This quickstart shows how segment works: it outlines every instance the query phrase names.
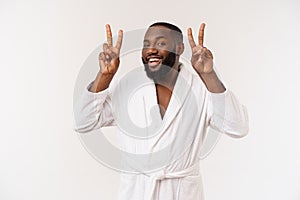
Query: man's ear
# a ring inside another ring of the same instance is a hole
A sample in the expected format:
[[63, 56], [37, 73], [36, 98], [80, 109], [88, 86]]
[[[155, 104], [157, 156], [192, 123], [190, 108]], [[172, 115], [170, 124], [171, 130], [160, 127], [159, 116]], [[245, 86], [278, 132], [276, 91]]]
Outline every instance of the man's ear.
[[176, 50], [177, 52], [176, 53], [177, 55], [181, 55], [184, 51], [184, 43], [180, 43], [179, 45], [178, 43]]

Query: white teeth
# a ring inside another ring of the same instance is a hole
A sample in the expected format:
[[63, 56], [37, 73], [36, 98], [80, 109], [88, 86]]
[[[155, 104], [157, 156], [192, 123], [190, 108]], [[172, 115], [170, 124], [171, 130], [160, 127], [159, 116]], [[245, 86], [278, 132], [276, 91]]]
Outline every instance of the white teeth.
[[149, 62], [156, 62], [160, 60], [157, 58], [151, 58], [150, 57]]

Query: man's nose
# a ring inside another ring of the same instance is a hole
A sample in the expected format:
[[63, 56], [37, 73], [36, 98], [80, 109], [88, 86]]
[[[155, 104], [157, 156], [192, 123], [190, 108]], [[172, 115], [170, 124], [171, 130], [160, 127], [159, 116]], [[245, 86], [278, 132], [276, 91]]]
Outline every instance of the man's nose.
[[154, 54], [158, 53], [158, 49], [154, 46], [151, 46], [147, 48], [147, 54]]

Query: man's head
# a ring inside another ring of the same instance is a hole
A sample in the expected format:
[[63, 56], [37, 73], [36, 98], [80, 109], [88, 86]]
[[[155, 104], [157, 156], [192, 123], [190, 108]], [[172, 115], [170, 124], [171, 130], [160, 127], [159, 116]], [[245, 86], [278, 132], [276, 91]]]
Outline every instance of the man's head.
[[147, 76], [155, 81], [158, 80], [166, 79], [171, 69], [178, 70], [179, 57], [183, 52], [184, 48], [182, 31], [176, 26], [165, 22], [158, 22], [149, 26], [144, 37], [142, 55], [142, 60], [144, 64]]

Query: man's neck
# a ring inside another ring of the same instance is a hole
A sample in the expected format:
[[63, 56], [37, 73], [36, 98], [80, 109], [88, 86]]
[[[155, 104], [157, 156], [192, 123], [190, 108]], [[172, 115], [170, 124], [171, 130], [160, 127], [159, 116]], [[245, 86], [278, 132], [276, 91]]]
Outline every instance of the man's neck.
[[173, 89], [175, 85], [180, 69], [180, 67], [181, 63], [177, 62], [179, 63], [175, 63], [173, 68], [172, 68], [168, 74], [168, 76], [164, 79], [157, 81], [157, 83], [155, 84], [157, 88], [166, 87], [164, 88], [171, 90], [169, 91], [173, 91]]

